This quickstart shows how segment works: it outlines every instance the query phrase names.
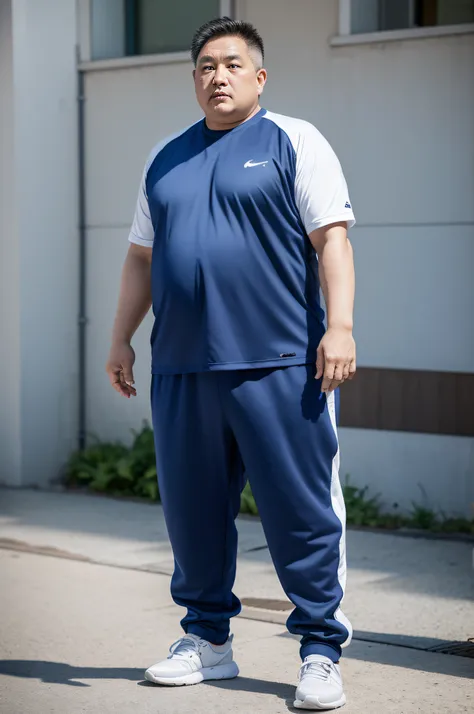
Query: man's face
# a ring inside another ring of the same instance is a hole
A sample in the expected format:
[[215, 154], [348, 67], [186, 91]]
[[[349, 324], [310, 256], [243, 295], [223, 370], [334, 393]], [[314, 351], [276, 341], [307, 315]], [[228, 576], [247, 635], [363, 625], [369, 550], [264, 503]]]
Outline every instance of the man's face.
[[236, 36], [225, 36], [220, 38], [211, 40], [203, 47], [198, 58], [194, 75], [196, 93], [197, 99], [206, 116], [209, 128], [225, 128], [245, 120], [256, 108], [266, 80], [266, 70], [258, 68], [259, 55], [249, 49], [245, 40]]

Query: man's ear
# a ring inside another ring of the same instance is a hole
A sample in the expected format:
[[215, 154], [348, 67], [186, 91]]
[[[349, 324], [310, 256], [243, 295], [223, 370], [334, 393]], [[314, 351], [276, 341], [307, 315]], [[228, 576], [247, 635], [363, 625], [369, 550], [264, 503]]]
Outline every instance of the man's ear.
[[259, 94], [261, 94], [262, 93], [267, 80], [267, 71], [263, 68], [258, 71], [257, 76], [257, 81], [259, 88]]

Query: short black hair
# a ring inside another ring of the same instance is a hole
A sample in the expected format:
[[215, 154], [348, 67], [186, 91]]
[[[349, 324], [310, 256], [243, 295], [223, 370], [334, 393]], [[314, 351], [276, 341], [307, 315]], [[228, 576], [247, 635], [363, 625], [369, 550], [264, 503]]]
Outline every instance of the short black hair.
[[212, 39], [230, 35], [235, 35], [245, 40], [250, 50], [251, 49], [257, 50], [261, 55], [263, 63], [264, 55], [264, 44], [261, 36], [254, 26], [247, 22], [233, 20], [225, 15], [224, 17], [214, 19], [202, 25], [194, 34], [191, 45], [191, 54], [194, 65], [196, 65], [199, 54], [206, 43]]

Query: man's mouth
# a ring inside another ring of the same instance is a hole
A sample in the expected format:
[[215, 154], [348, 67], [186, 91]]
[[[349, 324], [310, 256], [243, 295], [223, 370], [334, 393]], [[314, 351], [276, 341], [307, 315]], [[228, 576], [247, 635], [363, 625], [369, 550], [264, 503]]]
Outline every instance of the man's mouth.
[[211, 97], [211, 99], [220, 99], [227, 98], [230, 96], [224, 92], [215, 92]]

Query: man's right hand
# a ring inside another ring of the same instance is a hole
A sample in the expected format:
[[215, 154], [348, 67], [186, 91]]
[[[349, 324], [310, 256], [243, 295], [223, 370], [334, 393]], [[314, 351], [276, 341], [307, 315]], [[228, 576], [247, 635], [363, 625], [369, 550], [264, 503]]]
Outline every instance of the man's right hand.
[[116, 391], [123, 396], [129, 398], [137, 394], [136, 390], [133, 386], [134, 382], [133, 371], [133, 367], [135, 360], [135, 353], [129, 342], [123, 342], [118, 344], [113, 344], [111, 348], [106, 368], [111, 384]]

